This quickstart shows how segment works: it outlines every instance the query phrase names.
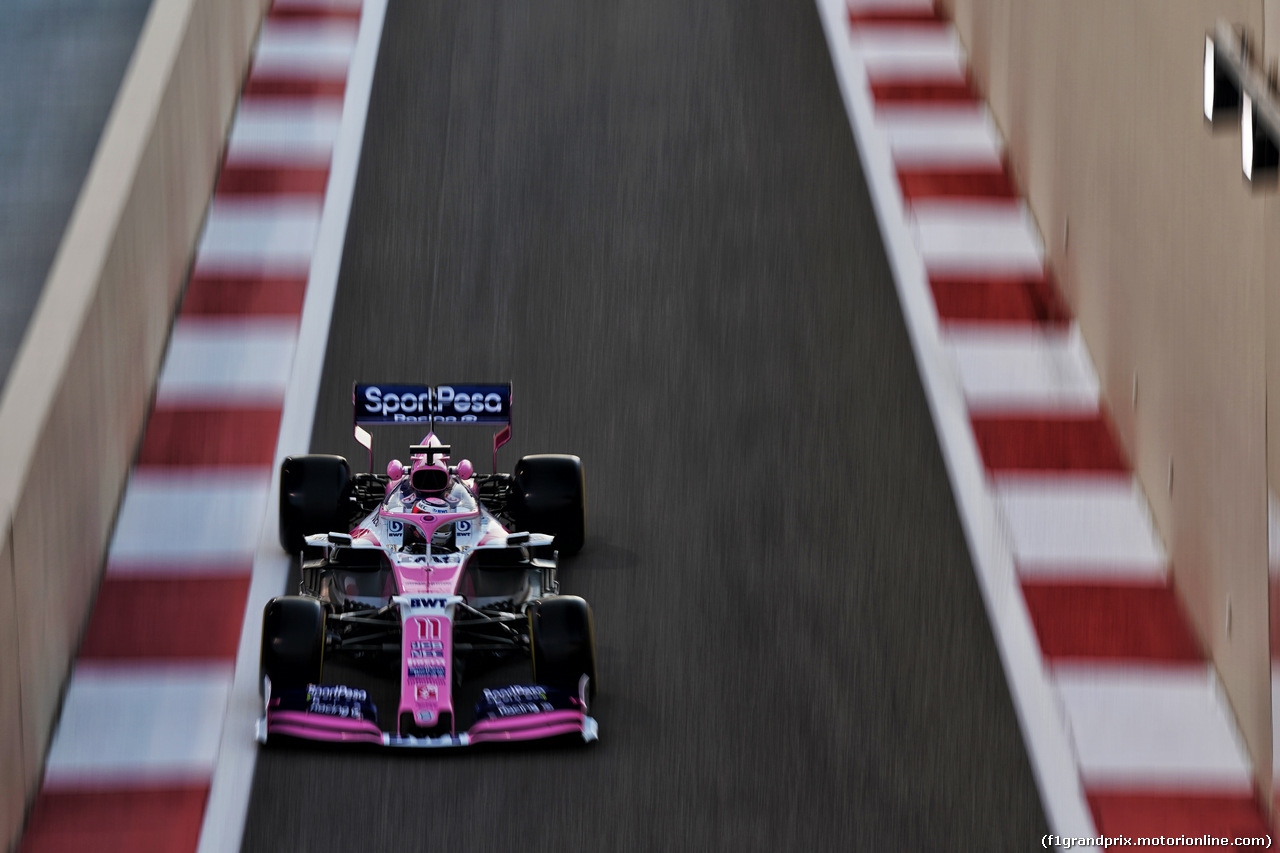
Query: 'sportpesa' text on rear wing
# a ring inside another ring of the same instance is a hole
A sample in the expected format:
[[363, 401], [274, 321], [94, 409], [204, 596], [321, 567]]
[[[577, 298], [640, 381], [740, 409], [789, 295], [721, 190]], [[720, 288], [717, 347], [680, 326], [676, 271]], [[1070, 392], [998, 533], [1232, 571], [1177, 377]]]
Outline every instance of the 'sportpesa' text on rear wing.
[[354, 387], [355, 423], [364, 426], [372, 425], [426, 423], [431, 427], [437, 422], [483, 424], [510, 424], [511, 384], [426, 385], [370, 384], [357, 383]]
[[497, 450], [511, 438], [511, 384], [458, 384], [446, 385], [370, 384], [356, 383], [353, 388], [355, 439], [369, 451], [372, 468], [372, 438], [364, 426], [425, 424], [431, 432], [440, 422], [452, 425], [501, 425], [495, 434], [493, 450], [494, 471], [497, 471]]

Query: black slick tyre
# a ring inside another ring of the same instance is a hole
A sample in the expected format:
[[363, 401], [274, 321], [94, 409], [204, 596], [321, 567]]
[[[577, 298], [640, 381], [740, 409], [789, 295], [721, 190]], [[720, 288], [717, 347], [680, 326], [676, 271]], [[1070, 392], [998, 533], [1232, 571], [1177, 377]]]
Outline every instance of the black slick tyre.
[[555, 536], [553, 548], [563, 554], [575, 554], [582, 548], [585, 537], [585, 482], [582, 463], [577, 456], [558, 454], [541, 454], [522, 457], [517, 464], [514, 474], [515, 498], [514, 519], [523, 530]]
[[280, 482], [279, 529], [281, 546], [289, 553], [296, 553], [302, 550], [305, 536], [318, 533], [347, 532], [347, 495], [351, 474], [346, 458], [330, 455], [305, 455], [286, 458], [282, 464]]
[[586, 700], [590, 701], [594, 698], [597, 682], [597, 669], [593, 617], [589, 606], [585, 600], [576, 596], [558, 596], [534, 603], [529, 609], [530, 634], [535, 682], [564, 690], [572, 695], [578, 695], [581, 678], [585, 675], [588, 679]]
[[270, 600], [264, 610], [260, 668], [260, 688], [264, 679], [270, 679], [273, 692], [321, 683], [325, 630], [325, 612], [322, 604], [318, 599], [302, 596], [281, 596]]

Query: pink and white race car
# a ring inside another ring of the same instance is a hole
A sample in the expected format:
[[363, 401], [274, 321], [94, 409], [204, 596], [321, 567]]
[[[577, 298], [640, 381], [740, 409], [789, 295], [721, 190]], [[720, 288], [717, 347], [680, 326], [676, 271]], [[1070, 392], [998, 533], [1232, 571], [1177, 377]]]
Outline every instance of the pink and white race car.
[[[404, 747], [443, 747], [566, 736], [594, 742], [598, 724], [586, 713], [597, 686], [593, 617], [584, 599], [558, 593], [557, 560], [582, 548], [585, 522], [583, 470], [577, 456], [543, 454], [521, 458], [512, 475], [497, 473], [497, 451], [510, 437], [511, 385], [355, 385], [355, 438], [373, 455], [368, 426], [422, 423], [428, 432], [406, 461], [390, 461], [386, 475], [354, 474], [342, 456], [312, 455], [287, 458], [281, 470], [280, 535], [285, 551], [302, 553], [300, 594], [273, 598], [264, 611], [261, 665], [264, 711], [256, 732], [261, 743], [287, 738]], [[494, 425], [493, 474], [476, 474], [469, 459], [455, 462], [434, 431], [438, 425]]]

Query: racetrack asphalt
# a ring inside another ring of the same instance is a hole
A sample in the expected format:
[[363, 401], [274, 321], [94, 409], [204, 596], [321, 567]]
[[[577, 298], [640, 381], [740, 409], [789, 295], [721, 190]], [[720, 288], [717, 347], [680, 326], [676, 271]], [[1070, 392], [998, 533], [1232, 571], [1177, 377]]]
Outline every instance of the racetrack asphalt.
[[[814, 3], [808, 2], [548, 0], [542, 4], [390, 2], [342, 269], [312, 448], [362, 461], [350, 434], [352, 381], [513, 381], [514, 438], [499, 460], [508, 471], [521, 453], [572, 452], [583, 457], [589, 485], [588, 544], [562, 571], [563, 588], [593, 604], [600, 653], [599, 743], [593, 747], [394, 754], [305, 749], [263, 751], [255, 778], [243, 850], [937, 850], [959, 844], [1024, 851], [1048, 832], [968, 554]], [[486, 432], [444, 433], [487, 469]], [[381, 438], [380, 464], [420, 435], [395, 430]]]

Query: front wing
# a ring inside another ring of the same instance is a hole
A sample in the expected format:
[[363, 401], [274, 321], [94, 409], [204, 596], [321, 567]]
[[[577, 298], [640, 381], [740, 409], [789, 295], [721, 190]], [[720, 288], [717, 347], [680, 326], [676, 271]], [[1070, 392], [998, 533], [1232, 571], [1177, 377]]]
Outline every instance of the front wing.
[[[477, 708], [477, 721], [465, 732], [434, 737], [418, 737], [384, 732], [374, 721], [376, 712], [362, 691], [309, 685], [306, 691], [288, 691], [280, 697], [273, 697], [268, 686], [264, 712], [257, 722], [255, 739], [265, 744], [274, 736], [332, 743], [364, 744], [403, 748], [452, 748], [487, 743], [514, 742], [577, 735], [586, 743], [598, 740], [598, 723], [586, 713], [585, 704], [554, 689], [536, 685], [515, 685], [486, 691], [486, 701]], [[334, 689], [356, 694], [335, 699]], [[487, 701], [490, 693], [497, 697], [497, 701]]]

